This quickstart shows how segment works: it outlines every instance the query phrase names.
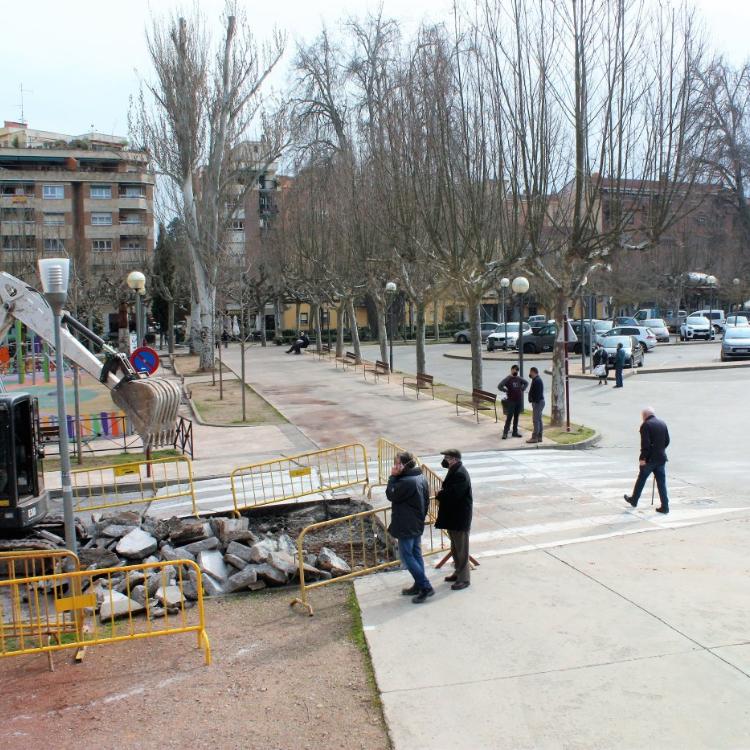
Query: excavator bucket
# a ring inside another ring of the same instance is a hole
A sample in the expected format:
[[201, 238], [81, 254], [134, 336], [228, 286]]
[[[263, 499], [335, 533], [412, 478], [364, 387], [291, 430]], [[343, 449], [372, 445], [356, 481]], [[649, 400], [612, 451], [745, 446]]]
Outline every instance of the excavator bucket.
[[135, 432], [141, 436], [145, 448], [151, 448], [173, 444], [181, 396], [180, 387], [176, 382], [156, 377], [122, 381], [112, 392], [112, 399], [131, 419]]

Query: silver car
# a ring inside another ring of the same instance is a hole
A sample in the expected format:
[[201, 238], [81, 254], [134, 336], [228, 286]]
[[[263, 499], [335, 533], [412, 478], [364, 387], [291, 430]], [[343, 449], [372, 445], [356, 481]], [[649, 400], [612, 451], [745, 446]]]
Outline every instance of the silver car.
[[[485, 342], [490, 334], [496, 330], [499, 324], [495, 322], [481, 322], [481, 338], [482, 342]], [[471, 337], [471, 331], [467, 328], [456, 332], [454, 336], [454, 341], [457, 343], [470, 343]]]
[[726, 361], [732, 358], [746, 358], [750, 357], [750, 326], [726, 327], [721, 347], [721, 361]]
[[647, 319], [643, 321], [643, 325], [649, 328], [654, 334], [658, 343], [670, 343], [670, 336], [668, 328], [665, 321], [659, 318], [654, 318], [652, 319]]
[[[507, 341], [505, 340], [506, 324], [499, 324], [496, 330], [487, 337], [487, 350], [492, 351], [496, 349], [502, 349], [515, 348], [519, 337], [519, 322], [509, 322], [507, 325]], [[523, 326], [523, 335], [526, 336], [532, 334], [532, 327], [524, 321]]]
[[750, 320], [747, 315], [729, 315], [726, 320], [726, 327], [742, 327], [750, 325]]
[[644, 363], [644, 354], [641, 346], [635, 336], [623, 335], [611, 335], [605, 337], [603, 346], [607, 354], [610, 367], [614, 365], [617, 348], [618, 343], [622, 343], [625, 351], [625, 366], [634, 367], [642, 367]]
[[607, 333], [603, 342], [606, 348], [606, 341], [609, 336], [622, 336], [626, 335], [635, 336], [639, 343], [644, 353], [650, 351], [656, 346], [657, 342], [656, 336], [650, 328], [643, 326], [637, 326], [623, 325], [612, 329]]

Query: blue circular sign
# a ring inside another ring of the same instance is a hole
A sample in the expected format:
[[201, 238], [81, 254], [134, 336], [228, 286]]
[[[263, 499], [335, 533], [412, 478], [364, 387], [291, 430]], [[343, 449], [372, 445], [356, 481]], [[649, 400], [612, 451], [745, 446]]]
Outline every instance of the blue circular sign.
[[154, 374], [159, 366], [159, 358], [158, 354], [153, 348], [143, 346], [134, 350], [130, 357], [130, 361], [136, 372], [146, 372], [150, 375]]

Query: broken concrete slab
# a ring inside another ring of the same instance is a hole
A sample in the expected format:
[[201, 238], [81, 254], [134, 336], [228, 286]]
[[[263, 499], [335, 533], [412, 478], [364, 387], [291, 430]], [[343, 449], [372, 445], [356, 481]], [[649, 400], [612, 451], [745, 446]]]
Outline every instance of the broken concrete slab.
[[322, 547], [318, 555], [316, 562], [316, 566], [319, 570], [328, 571], [335, 577], [352, 572], [350, 566], [332, 550], [326, 547]]
[[193, 561], [195, 560], [195, 555], [188, 551], [186, 547], [181, 547], [177, 549], [168, 544], [164, 544], [160, 549], [160, 553], [163, 559], [170, 561], [177, 560], [183, 560], [185, 559]]
[[255, 568], [258, 577], [263, 580], [266, 584], [276, 586], [286, 585], [287, 577], [285, 573], [272, 566], [267, 563], [262, 563]]
[[175, 546], [179, 546], [183, 545], [206, 538], [212, 535], [210, 524], [199, 519], [180, 519], [179, 523], [170, 533], [169, 538], [171, 543]]
[[95, 547], [84, 549], [80, 549], [78, 555], [82, 568], [89, 569], [100, 569], [117, 566], [119, 563], [119, 557], [113, 552], [106, 549]]
[[165, 588], [161, 587], [157, 589], [154, 595], [157, 600], [164, 606], [168, 608], [179, 606], [183, 601], [183, 597], [179, 587], [178, 586], [170, 585]]
[[235, 541], [231, 541], [226, 548], [226, 554], [231, 554], [249, 563], [253, 561], [250, 548], [243, 544], [241, 544]]
[[247, 566], [245, 569], [229, 577], [226, 583], [225, 590], [228, 592], [234, 592], [246, 588], [250, 585], [256, 583], [258, 577], [256, 569], [252, 566]]
[[222, 554], [214, 549], [209, 551], [203, 551], [198, 554], [196, 562], [203, 572], [211, 576], [218, 581], [222, 582], [226, 581], [229, 576], [229, 569], [224, 561]]
[[230, 554], [224, 554], [224, 561], [238, 570], [242, 570], [249, 564], [246, 561], [234, 555]]
[[294, 577], [298, 571], [298, 567], [293, 557], [283, 552], [278, 551], [270, 553], [267, 563], [281, 572], [288, 578]]
[[117, 553], [127, 558], [140, 560], [152, 554], [157, 548], [157, 540], [150, 534], [139, 528], [135, 528], [122, 537], [116, 547]]
[[249, 519], [245, 517], [235, 518], [228, 518], [220, 517], [211, 520], [214, 532], [225, 545], [233, 541], [245, 540], [250, 541], [256, 541], [256, 537], [249, 529]]
[[106, 592], [100, 607], [99, 616], [101, 622], [140, 613], [145, 610], [145, 605], [116, 591]]
[[250, 547], [250, 558], [253, 563], [263, 563], [267, 561], [271, 553], [276, 552], [277, 550], [277, 545], [274, 539], [267, 538], [257, 542]]
[[277, 538], [277, 547], [278, 551], [294, 556], [297, 554], [297, 548], [296, 544], [289, 535], [282, 533]]
[[193, 555], [197, 555], [203, 551], [217, 549], [220, 545], [219, 539], [212, 535], [211, 537], [188, 544], [183, 547], [175, 548], [179, 551], [184, 549]]

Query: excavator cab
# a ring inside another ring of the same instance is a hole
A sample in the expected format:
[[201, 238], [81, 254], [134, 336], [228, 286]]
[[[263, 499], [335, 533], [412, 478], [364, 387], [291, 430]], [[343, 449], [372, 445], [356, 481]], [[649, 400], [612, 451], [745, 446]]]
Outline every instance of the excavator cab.
[[37, 401], [27, 393], [0, 394], [0, 529], [21, 529], [36, 523], [47, 514], [48, 494], [44, 487], [43, 475], [41, 470], [38, 437]]

